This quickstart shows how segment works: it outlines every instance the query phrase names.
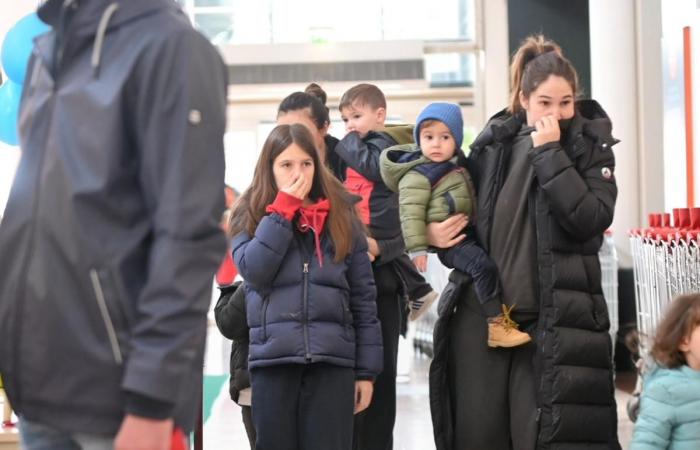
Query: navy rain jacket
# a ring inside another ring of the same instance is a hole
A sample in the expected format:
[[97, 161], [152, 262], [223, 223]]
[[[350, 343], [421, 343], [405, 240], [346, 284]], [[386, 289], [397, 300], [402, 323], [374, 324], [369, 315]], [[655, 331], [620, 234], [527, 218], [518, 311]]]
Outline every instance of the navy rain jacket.
[[218, 223], [224, 207], [224, 167], [223, 134], [225, 129], [226, 75], [224, 66], [214, 47], [193, 29], [175, 1], [168, 0], [48, 0], [38, 12], [54, 29], [36, 39], [27, 74], [20, 111], [20, 139], [22, 155], [0, 230], [0, 368], [13, 407], [23, 417], [69, 432], [116, 434], [125, 413], [157, 405], [153, 415], [165, 414], [186, 431], [192, 428], [201, 396], [203, 355], [213, 275], [225, 252], [225, 239]]

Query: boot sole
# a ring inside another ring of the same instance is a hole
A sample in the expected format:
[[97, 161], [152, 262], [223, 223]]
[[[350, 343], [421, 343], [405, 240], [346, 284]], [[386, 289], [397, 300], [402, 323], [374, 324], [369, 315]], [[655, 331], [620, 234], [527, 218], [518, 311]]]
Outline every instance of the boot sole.
[[522, 339], [522, 340], [509, 343], [504, 343], [497, 341], [488, 340], [488, 346], [494, 348], [501, 347], [506, 348], [510, 348], [515, 347], [526, 344], [526, 343], [531, 342], [532, 338], [527, 338], [529, 339]]

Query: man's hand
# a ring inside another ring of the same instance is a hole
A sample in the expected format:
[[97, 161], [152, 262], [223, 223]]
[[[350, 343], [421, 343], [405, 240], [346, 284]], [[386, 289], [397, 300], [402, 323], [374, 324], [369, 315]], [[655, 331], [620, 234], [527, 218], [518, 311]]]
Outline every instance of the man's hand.
[[130, 415], [126, 415], [122, 422], [120, 429], [115, 439], [114, 446], [114, 450], [170, 450], [174, 424], [173, 419], [158, 420]]
[[355, 382], [355, 403], [354, 414], [358, 414], [367, 408], [370, 404], [372, 399], [373, 391], [373, 382], [366, 380], [359, 380]]
[[427, 225], [426, 231], [428, 242], [431, 246], [438, 248], [450, 248], [462, 241], [467, 236], [463, 234], [458, 234], [468, 225], [468, 217], [463, 214], [456, 214], [440, 222], [433, 222]]
[[553, 115], [548, 115], [537, 120], [534, 125], [536, 130], [530, 134], [533, 142], [533, 147], [538, 147], [550, 142], [559, 142], [561, 135], [561, 133], [558, 121]]
[[421, 255], [413, 258], [412, 260], [417, 269], [421, 272], [426, 272], [427, 268], [427, 255]]

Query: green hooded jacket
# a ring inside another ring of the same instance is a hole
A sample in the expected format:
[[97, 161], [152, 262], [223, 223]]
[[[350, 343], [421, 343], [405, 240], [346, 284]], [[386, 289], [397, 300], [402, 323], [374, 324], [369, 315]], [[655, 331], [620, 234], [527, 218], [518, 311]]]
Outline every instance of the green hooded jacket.
[[[432, 180], [430, 175], [435, 172], [425, 167], [419, 172], [418, 167], [430, 163], [434, 168], [444, 163], [433, 163], [424, 156], [416, 144], [407, 144], [391, 147], [383, 151], [380, 157], [380, 168], [382, 177], [387, 187], [399, 194], [399, 207], [402, 233], [409, 253], [425, 252], [428, 248], [426, 225], [432, 222], [440, 222], [457, 213], [472, 215], [475, 202], [474, 190], [470, 175], [464, 168], [454, 164], [454, 168]], [[406, 153], [420, 153], [414, 156], [407, 162], [398, 162]]]

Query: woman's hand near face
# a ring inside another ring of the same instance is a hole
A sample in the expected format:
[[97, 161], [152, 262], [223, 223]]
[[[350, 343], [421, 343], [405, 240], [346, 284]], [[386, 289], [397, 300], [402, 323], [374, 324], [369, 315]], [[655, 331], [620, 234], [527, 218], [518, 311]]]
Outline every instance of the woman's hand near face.
[[302, 200], [306, 199], [311, 189], [312, 184], [312, 180], [305, 177], [303, 173], [300, 173], [296, 179], [289, 185], [280, 189], [283, 192]]
[[457, 214], [448, 218], [441, 222], [434, 222], [427, 225], [426, 230], [427, 238], [430, 245], [437, 248], [450, 248], [462, 241], [467, 236], [459, 233], [468, 225], [468, 217], [463, 214]]
[[559, 127], [559, 123], [556, 117], [552, 115], [548, 115], [543, 117], [536, 121], [534, 125], [536, 130], [531, 133], [531, 137], [533, 141], [533, 146], [538, 147], [550, 142], [558, 142], [561, 136], [561, 132]]

